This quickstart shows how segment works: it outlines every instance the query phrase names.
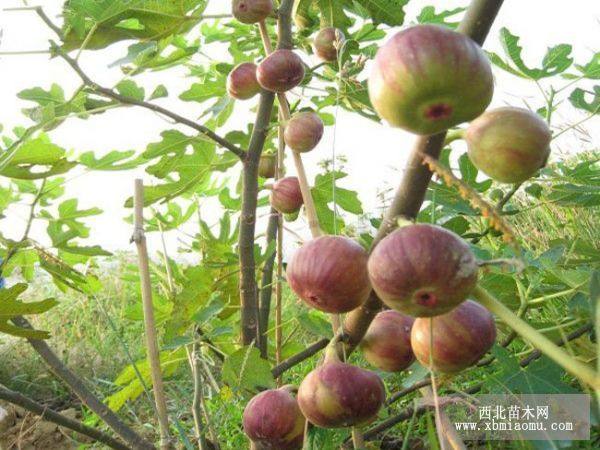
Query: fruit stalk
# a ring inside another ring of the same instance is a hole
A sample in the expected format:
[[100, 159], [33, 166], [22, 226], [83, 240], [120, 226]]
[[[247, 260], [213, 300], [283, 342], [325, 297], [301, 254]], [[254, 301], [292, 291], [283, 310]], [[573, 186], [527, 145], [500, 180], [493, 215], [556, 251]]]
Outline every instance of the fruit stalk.
[[491, 294], [479, 285], [474, 291], [473, 295], [476, 300], [497, 316], [522, 337], [571, 374], [596, 390], [600, 390], [600, 378], [596, 372], [589, 366], [573, 358], [565, 351], [559, 347], [546, 337], [516, 315]]

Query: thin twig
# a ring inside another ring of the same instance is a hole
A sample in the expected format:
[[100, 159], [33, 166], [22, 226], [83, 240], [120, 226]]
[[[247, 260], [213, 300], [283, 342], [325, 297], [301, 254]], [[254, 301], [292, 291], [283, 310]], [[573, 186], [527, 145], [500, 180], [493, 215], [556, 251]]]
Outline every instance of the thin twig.
[[160, 362], [160, 356], [154, 314], [154, 309], [152, 301], [152, 291], [149, 266], [149, 259], [144, 229], [144, 187], [141, 179], [135, 179], [134, 206], [134, 232], [132, 240], [136, 245], [138, 253], [138, 263], [143, 305], [147, 352], [152, 380], [161, 439], [161, 449], [171, 449], [168, 413]]
[[243, 160], [246, 156], [246, 152], [226, 139], [218, 135], [208, 128], [167, 109], [153, 103], [119, 94], [111, 89], [102, 86], [92, 80], [83, 70], [77, 61], [67, 55], [56, 43], [52, 42], [51, 45], [52, 50], [70, 66], [87, 86], [100, 95], [113, 99], [121, 103], [138, 106], [150, 110], [168, 117], [176, 122], [187, 126], [199, 132], [233, 153]]
[[40, 404], [17, 392], [8, 389], [0, 384], [0, 399], [10, 403], [21, 407], [47, 421], [69, 429], [104, 444], [113, 449], [120, 450], [127, 450], [130, 448], [117, 440], [99, 430], [89, 427], [78, 421], [65, 416], [45, 406]]

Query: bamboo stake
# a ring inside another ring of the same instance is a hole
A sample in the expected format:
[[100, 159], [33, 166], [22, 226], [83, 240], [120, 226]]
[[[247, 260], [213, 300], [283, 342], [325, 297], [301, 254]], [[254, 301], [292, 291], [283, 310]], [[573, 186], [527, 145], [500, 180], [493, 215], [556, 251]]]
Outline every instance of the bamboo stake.
[[[278, 225], [276, 245], [276, 252], [277, 262], [276, 275], [275, 296], [276, 300], [275, 305], [275, 324], [276, 360], [276, 364], [279, 365], [282, 359], [282, 294], [283, 260], [283, 215], [278, 212]], [[281, 123], [283, 116], [281, 109], [279, 113], [280, 121], [278, 133], [278, 146], [276, 172], [275, 176], [277, 180], [283, 177], [284, 173], [284, 153], [285, 149], [284, 132], [284, 127]], [[279, 386], [281, 386], [282, 378], [278, 377], [277, 381]], [[263, 26], [264, 28], [264, 22], [261, 22]]]
[[160, 363], [160, 359], [154, 315], [147, 245], [144, 230], [144, 220], [143, 216], [144, 202], [143, 181], [136, 178], [134, 196], [134, 233], [132, 239], [136, 245], [138, 253], [138, 263], [142, 293], [147, 352], [149, 362], [158, 419], [160, 431], [160, 449], [165, 450], [171, 449], [168, 414]]

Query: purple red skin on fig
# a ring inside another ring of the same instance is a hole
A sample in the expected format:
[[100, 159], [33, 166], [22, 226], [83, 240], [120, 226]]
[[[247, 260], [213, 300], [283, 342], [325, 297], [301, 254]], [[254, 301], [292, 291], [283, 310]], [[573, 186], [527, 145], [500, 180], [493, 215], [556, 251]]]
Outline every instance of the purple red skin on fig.
[[339, 428], [365, 424], [373, 420], [377, 415], [385, 400], [385, 389], [381, 378], [373, 372], [349, 364], [338, 362], [326, 362], [321, 366], [309, 373], [302, 382], [298, 391], [298, 403], [302, 412], [309, 422], [323, 428]]
[[232, 5], [232, 15], [239, 21], [246, 24], [252, 24], [257, 23], [267, 18], [273, 12], [274, 8], [272, 0], [233, 0]]
[[370, 99], [379, 116], [391, 125], [417, 134], [426, 135], [438, 133], [466, 121], [471, 121], [484, 112], [493, 96], [493, 77], [490, 63], [482, 49], [467, 36], [437, 25], [417, 25], [397, 33], [384, 45], [377, 52], [368, 83]]
[[230, 96], [236, 99], [243, 100], [251, 98], [261, 91], [261, 87], [258, 83], [256, 75], [257, 67], [255, 64], [249, 62], [245, 62], [234, 67], [227, 77], [227, 89]]
[[421, 364], [427, 367], [431, 367], [430, 361], [431, 321], [433, 321], [433, 369], [439, 372], [448, 373], [458, 372], [477, 363], [481, 358], [492, 346], [496, 338], [496, 329], [493, 317], [486, 308], [475, 302], [468, 300], [463, 303], [448, 313], [432, 318], [418, 318], [413, 325], [411, 340], [414, 353]]
[[496, 181], [507, 183], [521, 183], [533, 176], [536, 172], [546, 164], [550, 152], [551, 132], [547, 124], [536, 114], [526, 109], [513, 107], [500, 107], [486, 112], [471, 123], [464, 134], [468, 147], [468, 155], [475, 166]]
[[326, 62], [332, 62], [337, 60], [338, 52], [345, 40], [345, 34], [340, 30], [332, 27], [328, 27], [320, 30], [314, 38], [313, 47], [316, 55], [322, 60]]
[[270, 198], [271, 207], [284, 214], [291, 214], [299, 211], [303, 203], [303, 199], [298, 178], [296, 177], [284, 177], [275, 182], [271, 191]]
[[302, 112], [296, 114], [290, 119], [285, 128], [284, 135], [285, 144], [294, 151], [302, 153], [311, 151], [319, 144], [324, 132], [324, 124], [318, 115], [313, 112]]
[[361, 348], [365, 357], [369, 363], [381, 370], [389, 372], [399, 372], [408, 368], [415, 360], [411, 345], [411, 330], [415, 319], [411, 317], [392, 310], [386, 310], [377, 314], [368, 329], [361, 343]]
[[300, 57], [290, 50], [284, 49], [280, 49], [275, 51], [268, 56], [258, 65], [257, 74], [258, 83], [266, 90], [277, 93], [283, 93], [299, 85], [302, 81], [304, 77], [304, 65]]
[[466, 299], [477, 283], [478, 266], [475, 258], [468, 245], [456, 234], [437, 226], [425, 224], [414, 224], [397, 229], [381, 241], [372, 252], [368, 264], [369, 275], [373, 288], [379, 297], [388, 307], [415, 317], [430, 317], [448, 312]]
[[315, 309], [330, 313], [338, 313], [349, 312], [364, 303], [370, 294], [371, 288], [368, 277], [367, 268], [368, 254], [359, 244], [348, 238], [340, 236], [321, 236], [305, 243], [294, 253], [288, 265], [286, 273], [289, 286], [299, 298]]
[[302, 448], [305, 419], [301, 412], [297, 401], [290, 392], [284, 389], [272, 389], [258, 394], [250, 400], [243, 413], [243, 427], [246, 435], [262, 449], [285, 450], [298, 450]]

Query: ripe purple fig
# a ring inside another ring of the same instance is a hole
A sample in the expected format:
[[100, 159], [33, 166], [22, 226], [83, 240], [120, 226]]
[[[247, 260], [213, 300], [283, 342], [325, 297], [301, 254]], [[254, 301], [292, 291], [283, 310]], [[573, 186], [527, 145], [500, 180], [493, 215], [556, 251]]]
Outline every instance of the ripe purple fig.
[[[450, 373], [457, 372], [475, 364], [492, 346], [496, 337], [496, 329], [493, 317], [486, 308], [475, 302], [467, 300], [448, 313], [431, 318], [418, 318], [413, 325], [411, 340], [413, 351], [420, 363], [439, 372]], [[431, 332], [433, 328], [433, 342], [431, 346]], [[433, 347], [433, 356], [429, 351]]]
[[337, 61], [338, 53], [345, 40], [345, 34], [340, 30], [332, 27], [328, 27], [320, 30], [315, 37], [313, 44], [315, 54], [324, 61], [329, 62]]
[[381, 378], [374, 372], [338, 361], [326, 361], [323, 365], [309, 373], [301, 383], [298, 392], [298, 403], [301, 410], [308, 421], [322, 428], [340, 428], [364, 424], [374, 419], [385, 400], [385, 389]]
[[265, 89], [272, 92], [281, 93], [285, 92], [299, 85], [304, 77], [304, 65], [300, 57], [290, 50], [284, 49], [280, 49], [275, 51], [265, 58], [259, 65], [257, 71], [257, 78], [260, 85]]
[[415, 317], [430, 317], [448, 312], [466, 299], [476, 285], [478, 268], [475, 258], [469, 247], [459, 236], [441, 227], [425, 224], [414, 224], [397, 229], [381, 241], [375, 248], [370, 256], [368, 266], [370, 279], [374, 290], [383, 302], [391, 308]]
[[491, 101], [493, 92], [493, 77], [490, 63], [482, 49], [469, 37], [438, 25], [417, 25], [396, 34], [377, 52], [369, 79], [369, 92], [371, 101], [379, 116], [391, 125], [422, 135], [434, 134], [475, 118], [482, 114]]
[[247, 405], [243, 414], [243, 426], [246, 434], [260, 449], [271, 450], [297, 450], [302, 448], [305, 419], [301, 412], [297, 401], [286, 386], [279, 389], [267, 390], [253, 397]]
[[284, 177], [275, 182], [271, 191], [270, 200], [271, 206], [283, 214], [290, 214], [299, 211], [303, 203], [303, 199], [298, 178], [296, 177]]
[[277, 160], [276, 155], [272, 154], [263, 154], [260, 158], [258, 168], [258, 172], [260, 177], [267, 178], [274, 178], [276, 173], [277, 164]]
[[286, 271], [288, 283], [293, 291], [304, 301], [311, 306], [319, 310], [330, 313], [339, 313], [348, 312], [360, 306], [367, 298], [371, 290], [367, 270], [368, 254], [360, 245], [351, 239], [341, 236], [321, 236], [305, 243], [295, 252], [290, 261]]
[[547, 124], [537, 114], [525, 109], [513, 107], [503, 107], [486, 112], [471, 123], [465, 132], [465, 139], [468, 145], [468, 155], [475, 166], [496, 181], [507, 183], [520, 183], [527, 180], [546, 164], [550, 151], [549, 146], [552, 136]]
[[253, 63], [245, 62], [234, 67], [227, 77], [227, 89], [230, 96], [236, 99], [245, 100], [253, 97], [262, 89], [258, 83], [256, 74], [257, 70], [257, 66]]
[[239, 21], [246, 24], [252, 24], [257, 23], [265, 19], [273, 12], [274, 8], [272, 0], [233, 0], [232, 5], [232, 15]]
[[284, 137], [286, 145], [294, 151], [302, 153], [311, 151], [319, 144], [324, 132], [324, 124], [318, 115], [313, 112], [302, 112], [296, 114], [290, 119], [285, 128]]
[[365, 357], [369, 363], [383, 371], [392, 372], [398, 372], [407, 368], [414, 362], [415, 358], [411, 346], [410, 336], [412, 327], [415, 319], [411, 317], [392, 310], [386, 310], [377, 314], [368, 329], [361, 343], [361, 348]]

